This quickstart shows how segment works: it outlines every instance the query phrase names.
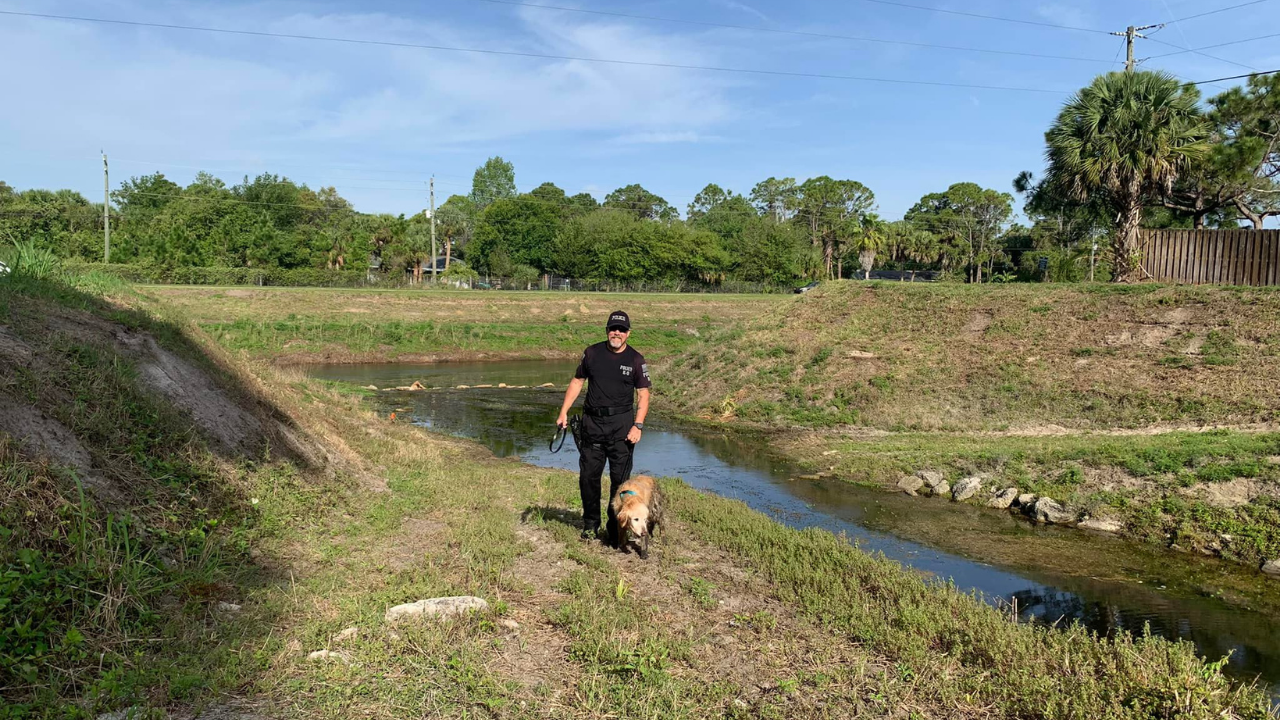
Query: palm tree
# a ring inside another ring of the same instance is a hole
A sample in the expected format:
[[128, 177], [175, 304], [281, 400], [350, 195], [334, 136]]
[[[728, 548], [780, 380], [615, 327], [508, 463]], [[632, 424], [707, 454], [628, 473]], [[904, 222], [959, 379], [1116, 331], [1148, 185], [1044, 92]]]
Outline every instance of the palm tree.
[[328, 255], [327, 265], [329, 269], [343, 270], [345, 268], [346, 256], [350, 251], [351, 243], [350, 235], [337, 228], [328, 228], [323, 232], [328, 238], [331, 245]]
[[1115, 214], [1117, 230], [1112, 243], [1115, 264], [1114, 278], [1122, 283], [1141, 280], [1139, 233], [1143, 208], [1168, 191], [1183, 169], [1209, 152], [1209, 127], [1197, 105], [1199, 95], [1193, 86], [1181, 86], [1172, 76], [1162, 72], [1115, 72], [1100, 76], [1069, 99], [1046, 135], [1049, 181], [1078, 201], [1099, 200]]
[[886, 245], [887, 235], [887, 225], [876, 214], [868, 214], [863, 223], [859, 234], [854, 241], [854, 247], [858, 252], [859, 262], [864, 271], [864, 279], [869, 279], [869, 274], [874, 265], [876, 254]]

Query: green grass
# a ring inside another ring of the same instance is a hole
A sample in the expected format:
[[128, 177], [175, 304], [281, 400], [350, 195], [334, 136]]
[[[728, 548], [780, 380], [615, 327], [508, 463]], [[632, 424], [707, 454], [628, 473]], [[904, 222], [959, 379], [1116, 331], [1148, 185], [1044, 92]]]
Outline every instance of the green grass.
[[[579, 323], [530, 324], [526, 323], [487, 323], [428, 321], [422, 322], [342, 320], [318, 321], [303, 319], [292, 319], [270, 322], [242, 319], [229, 323], [212, 323], [202, 326], [226, 348], [268, 358], [287, 354], [330, 353], [337, 352], [353, 356], [375, 356], [383, 360], [393, 360], [402, 355], [452, 355], [462, 356], [499, 353], [509, 357], [543, 358], [550, 352], [567, 357], [575, 356], [585, 347], [603, 339], [600, 328]], [[630, 341], [648, 356], [659, 357], [683, 351], [696, 342], [694, 336], [678, 328], [656, 328], [637, 329]]]
[[[1266, 459], [1280, 456], [1280, 434], [1217, 430], [1205, 432], [1174, 432], [1150, 435], [1064, 435], [1035, 437], [921, 433], [901, 433], [875, 438], [803, 442], [784, 449], [811, 469], [829, 471], [844, 480], [861, 484], [891, 486], [901, 477], [926, 469], [941, 470], [952, 484], [961, 477], [978, 474], [986, 476], [985, 487], [1015, 487], [1024, 492], [1046, 495], [1095, 514], [1103, 510], [1125, 522], [1134, 536], [1163, 544], [1173, 543], [1255, 565], [1280, 554], [1280, 524], [1276, 524], [1275, 503], [1267, 500], [1238, 507], [1214, 508], [1202, 501], [1189, 500], [1190, 504], [1167, 503], [1166, 499], [1201, 485], [1229, 482], [1239, 478], [1280, 482], [1280, 465]], [[1105, 490], [1099, 486], [1107, 481], [1085, 482], [1090, 476], [1130, 478], [1129, 485]]]
[[[80, 290], [86, 283], [56, 281], [0, 283], [0, 324], [38, 354], [39, 361], [24, 367], [0, 361], [7, 394], [68, 429], [91, 456], [95, 478], [22, 454], [14, 441], [0, 436], [0, 628], [0, 683], [5, 701], [0, 717], [85, 717], [147, 697], [182, 703], [240, 682], [242, 665], [227, 653], [230, 641], [248, 628], [220, 628], [206, 620], [210, 607], [238, 586], [255, 582], [243, 556], [256, 531], [251, 506], [228, 479], [190, 421], [142, 386], [136, 366], [114, 348], [44, 325], [50, 316], [89, 311], [176, 343], [182, 331], [141, 314], [110, 307]], [[259, 481], [277, 471], [278, 465], [263, 463], [242, 468], [243, 477]], [[120, 291], [120, 286], [88, 279], [93, 288]], [[188, 342], [179, 351], [197, 353]]]
[[1133, 717], [1210, 716], [1226, 700], [1243, 716], [1266, 717], [1266, 710], [1245, 694], [1228, 701], [1228, 684], [1203, 684], [1213, 673], [1184, 646], [1179, 648], [1157, 639], [1121, 636], [1111, 642], [1099, 640], [1080, 628], [1057, 630], [1011, 623], [1004, 614], [948, 587], [931, 586], [893, 563], [870, 557], [824, 531], [793, 531], [750, 511], [740, 502], [704, 495], [675, 484], [672, 504], [700, 537], [743, 558], [771, 581], [778, 593], [815, 620], [834, 627], [849, 638], [891, 658], [903, 672], [917, 678], [948, 677], [932, 686], [943, 705], [975, 700], [999, 717]]

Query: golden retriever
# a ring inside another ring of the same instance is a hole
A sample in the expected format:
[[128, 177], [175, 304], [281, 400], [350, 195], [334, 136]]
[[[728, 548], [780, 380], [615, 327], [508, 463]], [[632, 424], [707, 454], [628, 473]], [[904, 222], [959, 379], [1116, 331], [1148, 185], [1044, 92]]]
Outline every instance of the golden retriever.
[[616, 538], [611, 538], [618, 549], [628, 552], [633, 543], [642, 559], [647, 559], [650, 538], [663, 519], [663, 496], [657, 483], [652, 477], [637, 475], [621, 485], [611, 501], [611, 508], [615, 517]]

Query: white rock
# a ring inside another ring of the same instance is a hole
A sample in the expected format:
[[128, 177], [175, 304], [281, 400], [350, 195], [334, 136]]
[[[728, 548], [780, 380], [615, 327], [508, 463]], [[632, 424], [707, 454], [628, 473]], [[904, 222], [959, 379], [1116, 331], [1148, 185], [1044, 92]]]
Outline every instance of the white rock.
[[548, 382], [537, 386], [539, 388], [554, 388], [556, 384]]
[[357, 636], [359, 632], [358, 627], [349, 627], [339, 632], [333, 639], [334, 642], [343, 642]]
[[924, 481], [917, 477], [912, 476], [903, 478], [897, 483], [897, 487], [902, 490], [907, 494], [911, 496], [916, 496], [919, 489], [924, 485]]
[[935, 470], [920, 470], [915, 475], [919, 478], [932, 489], [936, 487], [944, 482], [944, 477], [942, 473]]
[[963, 501], [973, 496], [981, 489], [982, 483], [981, 479], [977, 477], [966, 477], [957, 482], [953, 491], [953, 499], [956, 501]]
[[1034, 504], [1037, 498], [1037, 495], [1033, 493], [1024, 493], [1017, 496], [1016, 503], [1020, 507], [1029, 507]]
[[1048, 497], [1042, 497], [1037, 500], [1032, 508], [1033, 517], [1040, 522], [1059, 524], [1070, 523], [1075, 519], [1073, 514], [1069, 512], [1059, 503]]
[[344, 662], [348, 661], [346, 655], [337, 651], [325, 650], [312, 651], [308, 656], [308, 660], [314, 661], [325, 660], [339, 660]]
[[947, 495], [951, 492], [951, 486], [947, 481], [943, 480], [937, 485], [932, 487], [931, 491], [933, 495], [943, 497]]
[[1118, 533], [1123, 530], [1124, 524], [1118, 520], [1097, 518], [1089, 518], [1079, 523], [1078, 527], [1084, 529], [1108, 533]]
[[473, 611], [484, 611], [488, 609], [488, 604], [484, 599], [472, 596], [455, 596], [421, 600], [417, 602], [395, 606], [386, 611], [385, 620], [390, 623], [409, 618], [447, 618]]
[[241, 605], [223, 601], [217, 603], [216, 609], [221, 612], [236, 613], [241, 610]]
[[1275, 577], [1280, 577], [1280, 559], [1274, 559], [1264, 563], [1260, 568], [1263, 573]]
[[1016, 488], [1008, 488], [1003, 491], [997, 493], [988, 500], [986, 506], [1001, 509], [1006, 509], [1010, 507], [1019, 494]]
[[518, 630], [520, 626], [518, 622], [512, 619], [506, 618], [501, 620], [500, 620], [498, 624], [503, 627], [512, 630]]

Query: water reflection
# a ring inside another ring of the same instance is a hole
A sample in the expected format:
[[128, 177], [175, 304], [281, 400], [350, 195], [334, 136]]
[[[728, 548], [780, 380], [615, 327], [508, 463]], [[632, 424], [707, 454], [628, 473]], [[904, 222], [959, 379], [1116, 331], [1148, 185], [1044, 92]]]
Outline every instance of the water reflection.
[[[940, 501], [918, 499], [842, 483], [796, 479], [796, 469], [774, 456], [756, 439], [731, 433], [674, 427], [652, 416], [635, 459], [635, 472], [680, 477], [691, 486], [735, 498], [791, 527], [820, 527], [846, 536], [862, 548], [982, 595], [988, 602], [1015, 603], [1021, 617], [1046, 622], [1077, 620], [1104, 637], [1122, 630], [1140, 635], [1148, 625], [1154, 635], [1189, 640], [1211, 660], [1231, 653], [1227, 670], [1238, 677], [1258, 677], [1277, 688], [1280, 681], [1280, 628], [1269, 615], [1192, 593], [1226, 578], [1242, 587], [1250, 581], [1238, 567], [1202, 559], [1174, 556], [1165, 551], [1112, 538], [1088, 537], [1076, 531], [1031, 525], [1011, 515]], [[400, 366], [394, 365], [317, 367], [313, 376], [384, 387], [420, 383], [440, 387], [504, 382], [512, 386], [556, 382], [557, 389], [442, 389], [419, 392], [380, 392], [374, 401], [384, 410], [397, 409], [422, 426], [478, 440], [499, 456], [517, 456], [531, 464], [577, 470], [578, 455], [570, 439], [559, 454], [547, 451], [563, 389], [575, 366], [570, 362], [508, 362], [479, 365]]]

